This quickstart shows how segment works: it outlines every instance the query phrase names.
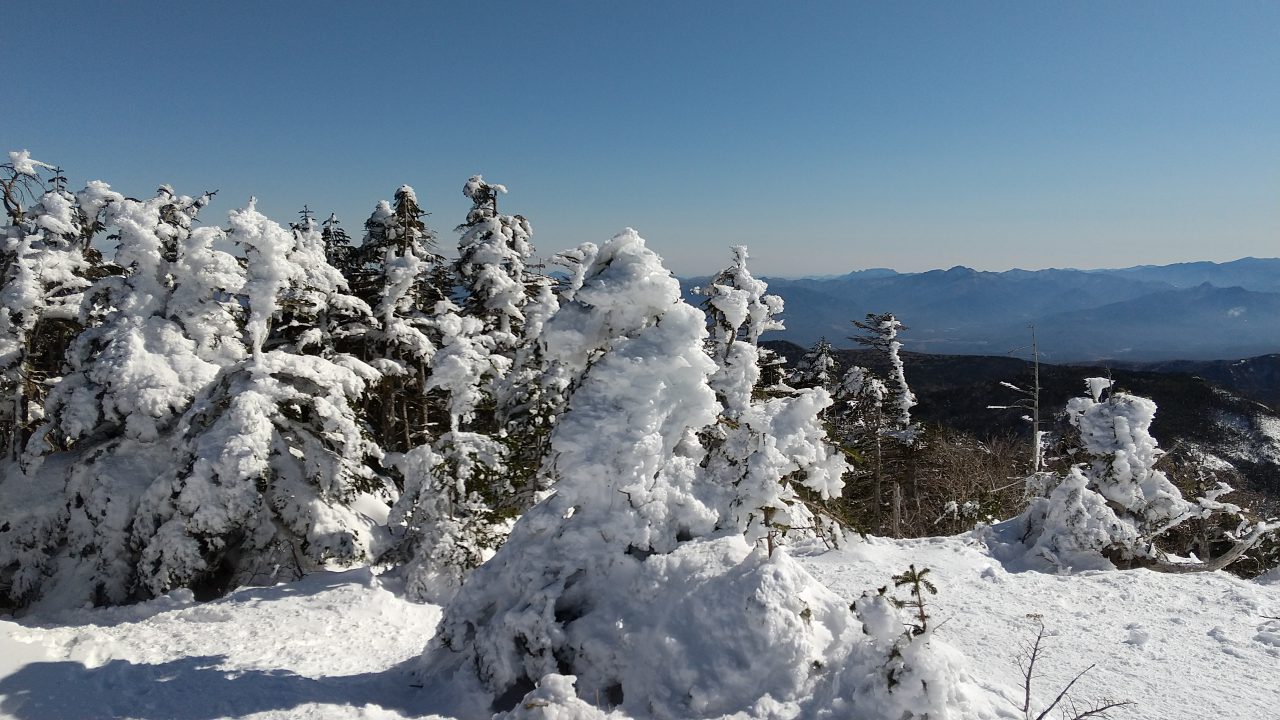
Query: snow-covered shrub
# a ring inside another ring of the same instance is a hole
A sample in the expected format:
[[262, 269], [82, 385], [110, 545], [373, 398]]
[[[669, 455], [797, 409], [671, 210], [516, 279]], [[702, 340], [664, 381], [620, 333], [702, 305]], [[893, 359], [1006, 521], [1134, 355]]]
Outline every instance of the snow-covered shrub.
[[318, 357], [270, 351], [224, 373], [200, 398], [182, 424], [177, 470], [153, 483], [142, 500], [131, 533], [140, 550], [139, 575], [145, 594], [158, 595], [176, 587], [197, 585], [215, 594], [240, 585], [291, 580], [331, 562], [346, 564], [370, 561], [374, 555], [375, 518], [357, 509], [387, 502], [385, 481], [373, 474], [365, 462], [378, 451], [358, 422], [353, 403], [376, 373], [355, 361], [336, 362]]
[[1095, 565], [1102, 556], [1119, 563], [1158, 556], [1153, 538], [1199, 513], [1155, 465], [1161, 452], [1149, 429], [1157, 408], [1151, 400], [1120, 392], [1108, 392], [1111, 382], [1103, 377], [1086, 379], [1089, 395], [1068, 401], [1067, 417], [1079, 435], [1078, 462], [1038, 492], [1024, 516], [1028, 524], [1027, 539], [1033, 553], [1063, 567]]
[[511, 711], [495, 716], [495, 720], [606, 720], [607, 716], [601, 710], [579, 698], [575, 690], [576, 677], [551, 673], [540, 679], [536, 687], [523, 697]]

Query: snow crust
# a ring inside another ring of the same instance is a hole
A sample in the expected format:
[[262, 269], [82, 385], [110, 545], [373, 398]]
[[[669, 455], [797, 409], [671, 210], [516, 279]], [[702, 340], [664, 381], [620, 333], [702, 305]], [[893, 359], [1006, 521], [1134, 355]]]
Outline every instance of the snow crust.
[[[480, 688], [460, 683], [438, 695], [413, 686], [411, 666], [432, 634], [440, 608], [408, 601], [396, 579], [355, 570], [342, 573], [320, 573], [291, 584], [242, 590], [215, 602], [197, 603], [183, 592], [139, 605], [0, 620], [0, 717], [24, 720], [106, 717], [163, 719], [266, 718], [490, 718], [492, 713]], [[955, 648], [945, 659], [967, 675], [954, 698], [970, 705], [952, 717], [1020, 718], [1021, 682], [1015, 655], [1034, 635], [1038, 615], [1051, 634], [1033, 693], [1035, 708], [1042, 708], [1070, 678], [1092, 662], [1098, 666], [1080, 680], [1072, 694], [1083, 701], [1105, 697], [1135, 701], [1136, 707], [1113, 718], [1255, 720], [1273, 715], [1280, 676], [1280, 622], [1263, 616], [1280, 616], [1280, 584], [1239, 580], [1226, 574], [1172, 575], [1138, 571], [1107, 571], [1062, 575], [1023, 571], [992, 556], [987, 535], [900, 541], [872, 538], [833, 552], [815, 548], [781, 564], [758, 558], [747, 561], [772, 568], [775, 582], [801, 570], [820, 580], [841, 603], [849, 603], [911, 564], [930, 568], [939, 592], [928, 605], [938, 624], [933, 640]], [[652, 713], [607, 711], [578, 696], [569, 678], [555, 674], [540, 678], [541, 688], [526, 695], [507, 717], [551, 719], [654, 717]], [[670, 648], [659, 636], [634, 639], [657, 652], [683, 650], [731, 660], [706, 650], [711, 641], [668, 623]], [[779, 704], [729, 717], [822, 716]], [[673, 622], [662, 605], [650, 606], [654, 622]], [[790, 632], [804, 621], [779, 618], [777, 630]], [[733, 679], [751, 665], [745, 656], [729, 669]], [[726, 609], [685, 598], [718, 617]], [[851, 710], [831, 717], [886, 717]], [[660, 600], [678, 599], [671, 589]]]

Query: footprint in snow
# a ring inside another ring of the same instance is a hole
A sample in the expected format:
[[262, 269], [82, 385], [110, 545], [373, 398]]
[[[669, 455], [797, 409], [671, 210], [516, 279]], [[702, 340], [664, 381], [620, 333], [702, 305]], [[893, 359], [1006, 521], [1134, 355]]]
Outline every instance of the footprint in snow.
[[1132, 623], [1126, 626], [1129, 631], [1128, 638], [1123, 642], [1139, 647], [1145, 646], [1150, 639], [1150, 633], [1138, 623]]
[[1280, 620], [1274, 619], [1269, 619], [1258, 627], [1258, 631], [1254, 637], [1255, 641], [1267, 646], [1264, 650], [1273, 656], [1280, 657]]
[[1227, 631], [1220, 626], [1215, 626], [1207, 632], [1208, 636], [1218, 641], [1223, 652], [1234, 657], [1243, 658], [1248, 657], [1247, 653], [1242, 652], [1231, 639], [1227, 636]]

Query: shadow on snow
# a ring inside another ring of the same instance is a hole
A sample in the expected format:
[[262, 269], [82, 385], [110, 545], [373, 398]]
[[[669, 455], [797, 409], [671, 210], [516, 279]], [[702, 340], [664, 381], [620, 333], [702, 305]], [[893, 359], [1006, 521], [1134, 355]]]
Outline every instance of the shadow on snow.
[[197, 656], [156, 664], [138, 664], [115, 659], [93, 669], [74, 661], [35, 662], [0, 680], [0, 714], [20, 720], [66, 720], [125, 716], [149, 720], [206, 720], [285, 710], [312, 703], [354, 707], [374, 705], [414, 717], [427, 713], [428, 694], [414, 688], [410, 668], [414, 659], [380, 672], [343, 676], [312, 678], [280, 670], [239, 670], [222, 668], [223, 656]]

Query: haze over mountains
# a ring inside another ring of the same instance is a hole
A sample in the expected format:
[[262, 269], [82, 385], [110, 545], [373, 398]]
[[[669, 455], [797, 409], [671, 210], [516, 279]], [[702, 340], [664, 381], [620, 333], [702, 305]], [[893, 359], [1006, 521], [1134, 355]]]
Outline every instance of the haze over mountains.
[[[837, 277], [793, 279], [769, 278], [770, 291], [784, 297], [786, 330], [772, 336], [808, 346], [823, 336], [839, 347], [851, 347], [852, 321], [872, 312], [892, 312], [910, 328], [901, 336], [907, 350], [934, 353], [1000, 355], [1030, 343], [1029, 325], [1034, 324], [1042, 360], [1048, 362], [1202, 360], [1240, 358], [1276, 352], [1280, 347], [1280, 258], [1247, 258], [1225, 263], [1200, 262], [1101, 270], [1052, 269], [1033, 271], [984, 272], [961, 266], [919, 273], [900, 273], [885, 269], [861, 270]], [[684, 280], [686, 289], [706, 283], [707, 277]]]

